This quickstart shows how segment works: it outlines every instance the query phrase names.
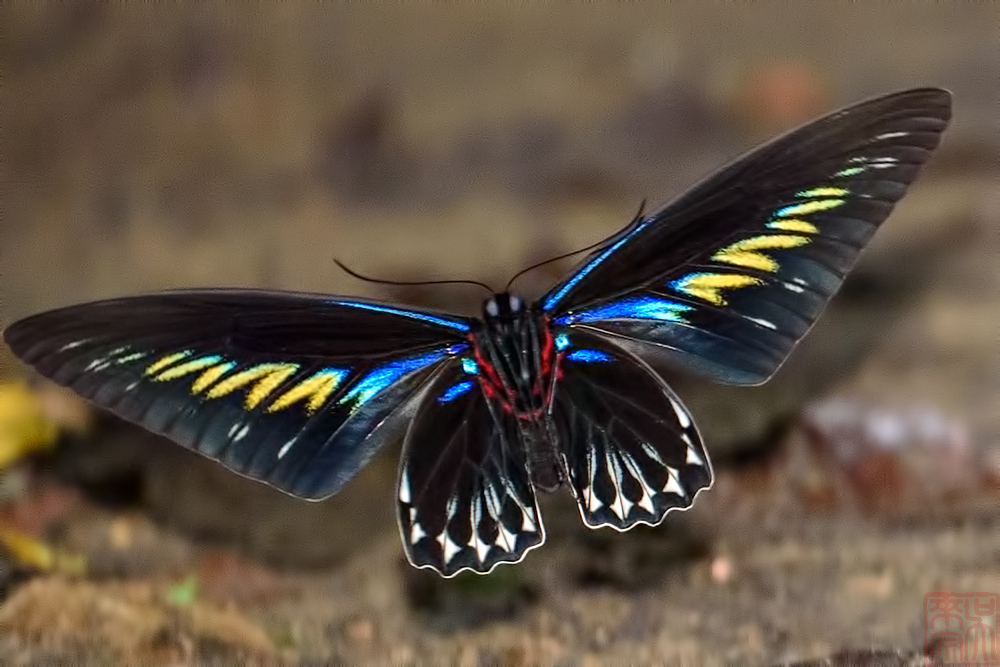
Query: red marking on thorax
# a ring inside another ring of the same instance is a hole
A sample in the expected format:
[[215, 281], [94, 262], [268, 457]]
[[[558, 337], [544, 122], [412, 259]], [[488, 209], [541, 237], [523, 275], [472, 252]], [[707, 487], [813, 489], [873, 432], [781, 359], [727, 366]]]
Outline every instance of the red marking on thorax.
[[540, 407], [520, 411], [517, 407], [518, 393], [516, 386], [509, 386], [504, 383], [496, 369], [481, 351], [474, 336], [469, 336], [474, 358], [479, 369], [477, 381], [487, 399], [497, 401], [507, 413], [512, 414], [521, 420], [530, 421], [540, 420], [547, 410], [552, 399], [556, 382], [561, 375], [560, 362], [563, 353], [555, 351], [554, 339], [548, 326], [546, 322], [543, 328], [543, 337], [540, 347], [540, 367], [529, 388], [531, 403]]
[[472, 347], [474, 359], [478, 368], [477, 381], [487, 399], [498, 401], [506, 411], [513, 412], [513, 396], [508, 397], [507, 393], [512, 393], [505, 387], [497, 371], [482, 353], [474, 336], [470, 335], [469, 339]]

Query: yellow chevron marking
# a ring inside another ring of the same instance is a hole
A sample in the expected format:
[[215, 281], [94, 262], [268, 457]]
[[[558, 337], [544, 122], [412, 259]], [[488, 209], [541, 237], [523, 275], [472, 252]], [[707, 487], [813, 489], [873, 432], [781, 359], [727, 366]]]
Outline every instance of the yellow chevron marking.
[[795, 196], [804, 198], [825, 197], [842, 197], [851, 193], [848, 189], [837, 187], [831, 187], [819, 187], [798, 192]]
[[267, 396], [281, 385], [286, 380], [298, 370], [298, 364], [280, 364], [279, 367], [264, 377], [251, 389], [246, 398], [246, 407], [248, 410], [254, 408], [267, 398]]
[[761, 250], [793, 248], [810, 242], [808, 237], [796, 235], [764, 235], [741, 240], [716, 252], [712, 257], [713, 260], [760, 270], [771, 272], [777, 271], [779, 264], [776, 260], [760, 252]]
[[229, 361], [212, 367], [207, 369], [196, 379], [191, 388], [191, 394], [199, 394], [217, 381], [226, 373], [233, 369], [236, 365], [236, 362]]
[[223, 380], [210, 389], [205, 396], [210, 399], [222, 397], [251, 383], [256, 383], [247, 394], [245, 402], [246, 409], [253, 409], [290, 376], [298, 370], [298, 364], [282, 363], [263, 363], [243, 370]]
[[751, 276], [739, 274], [705, 273], [694, 273], [671, 283], [674, 288], [691, 296], [697, 297], [716, 305], [727, 305], [726, 301], [722, 294], [722, 289], [734, 289], [752, 285], [759, 285], [763, 283], [761, 279]]
[[336, 388], [346, 374], [346, 370], [326, 369], [315, 374], [306, 380], [299, 383], [279, 397], [267, 407], [267, 412], [277, 412], [303, 399], [308, 399], [306, 410], [310, 415], [316, 412], [328, 399], [330, 395]]
[[192, 351], [183, 351], [181, 352], [171, 353], [161, 358], [146, 368], [145, 373], [147, 375], [154, 375], [163, 369], [180, 360], [190, 355]]
[[774, 213], [774, 217], [784, 218], [810, 214], [835, 208], [844, 204], [845, 199], [816, 199], [818, 200], [809, 201], [798, 204], [794, 204], [783, 207]]
[[212, 355], [191, 360], [171, 367], [155, 376], [154, 381], [167, 381], [177, 379], [194, 372], [202, 371], [206, 368], [216, 365], [222, 358], [216, 355]]
[[819, 232], [819, 229], [813, 224], [804, 220], [794, 219], [779, 219], [767, 223], [766, 227], [770, 229], [808, 233], [814, 234]]

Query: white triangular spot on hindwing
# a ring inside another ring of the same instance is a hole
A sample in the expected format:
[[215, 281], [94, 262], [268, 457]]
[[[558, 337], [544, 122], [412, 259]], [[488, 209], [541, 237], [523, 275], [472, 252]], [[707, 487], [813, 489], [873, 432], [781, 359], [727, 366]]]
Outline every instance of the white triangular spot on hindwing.
[[668, 397], [671, 404], [677, 417], [678, 421], [683, 428], [686, 429], [690, 428], [691, 424], [690, 418], [682, 405], [671, 397]]
[[404, 470], [400, 478], [399, 493], [399, 499], [401, 502], [409, 504], [411, 501], [411, 494], [408, 470]]
[[614, 454], [609, 450], [605, 450], [605, 456], [611, 473], [616, 495], [615, 499], [609, 507], [621, 520], [625, 519], [632, 504], [624, 495], [623, 490], [623, 476], [621, 466]]
[[496, 546], [504, 551], [509, 553], [514, 551], [516, 543], [516, 535], [508, 530], [502, 523], [499, 523], [498, 528], [498, 534], [495, 543]]
[[456, 543], [447, 535], [447, 530], [442, 535], [443, 539], [442, 544], [445, 565], [450, 562], [455, 555], [461, 551], [461, 546]]
[[480, 539], [478, 532], [473, 532], [473, 544], [476, 552], [479, 559], [480, 563], [485, 563], [485, 560], [491, 546]]
[[687, 451], [686, 464], [696, 465], [700, 466], [704, 466], [704, 462], [693, 447], [688, 447]]
[[530, 509], [525, 502], [518, 496], [516, 491], [510, 481], [502, 478], [507, 495], [518, 507], [522, 515], [522, 519], [521, 532], [538, 532], [538, 525], [537, 518], [533, 505]]
[[411, 534], [410, 536], [411, 544], [415, 544], [421, 539], [427, 535], [418, 522], [413, 521], [411, 528]]
[[537, 523], [534, 511], [532, 510], [522, 510], [522, 523], [521, 530], [524, 532], [537, 532]]
[[483, 517], [482, 508], [484, 501], [484, 495], [476, 495], [471, 499], [470, 516], [470, 526], [472, 538], [471, 542], [481, 563], [485, 562], [485, 557], [489, 550], [489, 545], [482, 540], [479, 535], [479, 528]]
[[668, 473], [668, 479], [663, 489], [664, 492], [676, 494], [684, 498], [688, 497], [686, 493], [679, 481], [679, 474], [677, 470], [671, 467], [667, 466], [666, 469]]
[[638, 465], [630, 454], [622, 453], [622, 460], [630, 472], [640, 485], [642, 492], [642, 496], [636, 504], [649, 513], [652, 514], [654, 510], [651, 500], [655, 492], [653, 488], [646, 481]]

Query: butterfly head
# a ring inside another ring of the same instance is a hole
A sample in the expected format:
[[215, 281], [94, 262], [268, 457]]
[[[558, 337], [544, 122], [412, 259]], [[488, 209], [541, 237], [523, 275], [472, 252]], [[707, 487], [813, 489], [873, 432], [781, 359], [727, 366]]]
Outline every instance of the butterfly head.
[[494, 295], [484, 302], [483, 309], [483, 314], [484, 320], [507, 320], [518, 317], [524, 314], [526, 307], [525, 303], [521, 298], [516, 295], [505, 293], [499, 293]]

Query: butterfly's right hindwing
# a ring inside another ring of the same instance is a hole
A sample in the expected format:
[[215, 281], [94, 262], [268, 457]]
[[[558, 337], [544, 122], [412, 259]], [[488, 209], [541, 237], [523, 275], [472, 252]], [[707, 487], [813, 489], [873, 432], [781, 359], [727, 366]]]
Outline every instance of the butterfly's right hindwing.
[[582, 332], [560, 333], [566, 347], [562, 367], [563, 379], [557, 387], [553, 415], [559, 434], [560, 448], [570, 484], [585, 523], [592, 527], [607, 525], [624, 531], [639, 523], [659, 524], [670, 510], [689, 508], [698, 492], [711, 486], [713, 477], [710, 461], [691, 417], [682, 402], [644, 362], [598, 336]]

